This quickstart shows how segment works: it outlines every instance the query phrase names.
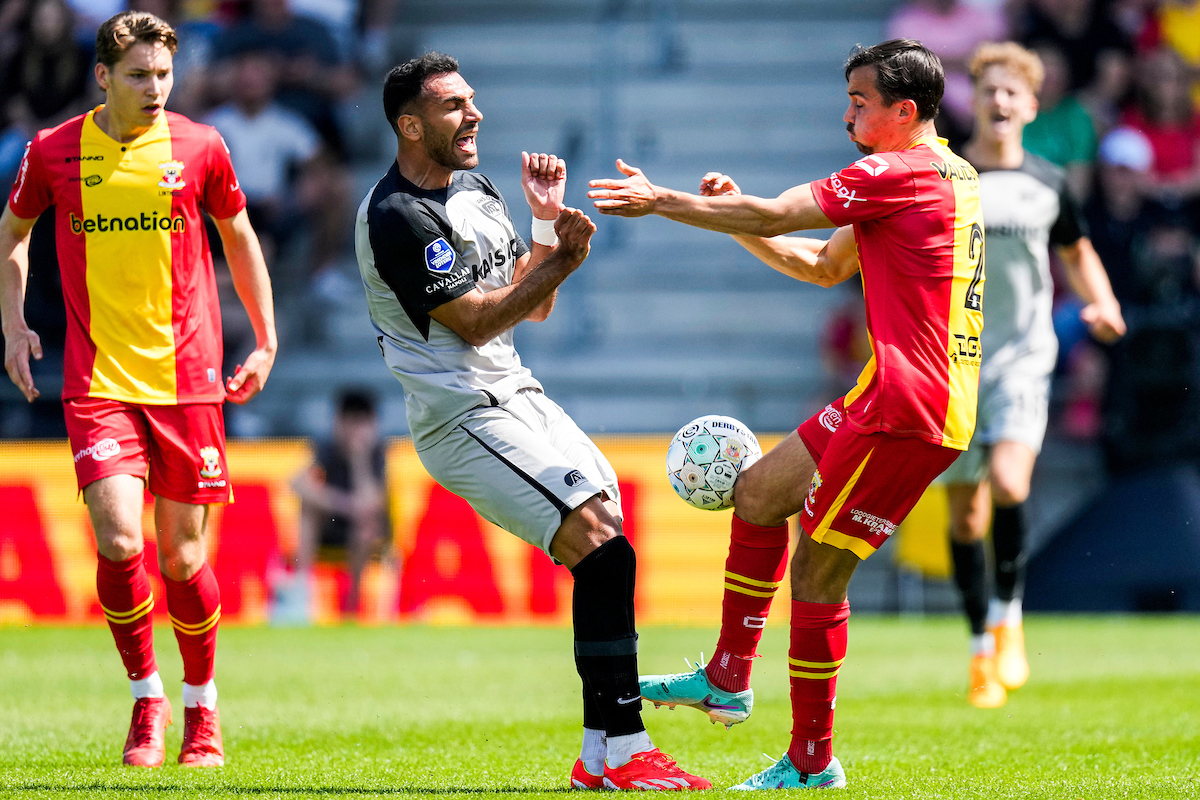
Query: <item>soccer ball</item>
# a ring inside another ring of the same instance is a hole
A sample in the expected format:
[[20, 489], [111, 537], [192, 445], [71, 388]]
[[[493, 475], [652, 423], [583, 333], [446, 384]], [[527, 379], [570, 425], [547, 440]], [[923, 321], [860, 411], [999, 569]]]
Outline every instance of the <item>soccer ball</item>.
[[707, 415], [696, 419], [686, 425], [676, 433], [669, 446], [666, 459], [668, 478], [675, 492], [688, 503], [702, 510], [719, 510], [731, 507], [734, 483], [740, 471], [761, 458], [762, 450], [754, 434], [736, 419], [717, 415]]

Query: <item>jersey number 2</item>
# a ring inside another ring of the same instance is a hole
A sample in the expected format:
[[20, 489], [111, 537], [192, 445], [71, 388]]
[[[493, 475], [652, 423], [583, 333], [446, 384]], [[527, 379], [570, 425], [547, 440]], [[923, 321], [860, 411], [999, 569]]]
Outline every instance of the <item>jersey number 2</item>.
[[969, 242], [968, 255], [971, 260], [976, 262], [974, 273], [966, 293], [965, 306], [968, 310], [982, 311], [982, 298], [978, 288], [984, 276], [985, 263], [984, 252], [984, 235], [982, 226], [978, 223], [974, 223], [971, 228]]

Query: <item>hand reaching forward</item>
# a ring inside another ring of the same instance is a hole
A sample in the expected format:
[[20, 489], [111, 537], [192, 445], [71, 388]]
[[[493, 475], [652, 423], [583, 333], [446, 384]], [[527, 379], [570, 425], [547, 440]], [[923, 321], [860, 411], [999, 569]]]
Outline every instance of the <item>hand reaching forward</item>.
[[735, 182], [727, 175], [715, 172], [709, 172], [701, 179], [699, 194], [703, 196], [741, 195], [741, 191]]
[[555, 219], [564, 208], [563, 201], [566, 179], [566, 163], [554, 155], [522, 152], [522, 185], [526, 199], [536, 219]]
[[588, 197], [594, 200], [594, 205], [601, 213], [620, 216], [635, 217], [643, 216], [654, 212], [657, 198], [657, 187], [651, 184], [640, 169], [632, 167], [619, 158], [616, 162], [617, 169], [628, 177], [620, 180], [606, 179], [593, 180], [588, 183], [592, 190], [588, 192]]
[[556, 251], [560, 252], [566, 257], [574, 261], [576, 267], [585, 260], [590, 251], [590, 240], [596, 229], [595, 225], [581, 210], [570, 208], [564, 208], [555, 221], [555, 231], [559, 239]]

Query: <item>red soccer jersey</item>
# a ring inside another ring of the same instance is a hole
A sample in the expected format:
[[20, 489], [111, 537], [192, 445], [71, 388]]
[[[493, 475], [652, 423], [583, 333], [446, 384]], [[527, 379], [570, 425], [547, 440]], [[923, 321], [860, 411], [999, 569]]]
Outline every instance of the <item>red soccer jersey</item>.
[[51, 205], [55, 206], [56, 243], [68, 320], [63, 399], [86, 396], [153, 405], [223, 401], [225, 394], [221, 378], [222, 344], [219, 304], [211, 256], [200, 211], [219, 219], [232, 217], [246, 206], [224, 142], [214, 129], [170, 112], [161, 113], [148, 131], [129, 143], [116, 142], [96, 125], [93, 111], [41, 132], [29, 143], [9, 200], [12, 213], [23, 219], [36, 218]]
[[828, 178], [810, 184], [818, 205], [836, 226], [853, 225], [864, 288], [867, 322], [873, 354], [854, 388], [845, 397], [848, 424], [861, 433], [885, 432], [900, 437], [919, 437], [937, 445], [966, 450], [974, 430], [981, 354], [979, 340], [983, 325], [982, 296], [984, 282], [983, 231], [977, 171], [939, 140], [925, 140], [906, 150], [869, 155]]

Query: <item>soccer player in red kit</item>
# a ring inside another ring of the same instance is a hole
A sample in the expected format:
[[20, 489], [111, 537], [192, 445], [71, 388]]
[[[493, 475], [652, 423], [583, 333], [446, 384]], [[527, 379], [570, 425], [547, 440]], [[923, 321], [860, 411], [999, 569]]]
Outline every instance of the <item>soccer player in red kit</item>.
[[[42, 356], [38, 335], [27, 327], [23, 310], [30, 232], [38, 216], [53, 205], [57, 248], [69, 325], [64, 357], [63, 406], [80, 489], [88, 508], [98, 547], [97, 594], [128, 675], [136, 704], [122, 760], [133, 766], [159, 766], [165, 761], [164, 732], [172, 713], [155, 663], [151, 612], [155, 604], [143, 559], [142, 512], [145, 487], [154, 495], [158, 550], [168, 612], [183, 657], [184, 736], [179, 762], [188, 766], [220, 766], [224, 757], [213, 677], [217, 626], [221, 613], [217, 581], [205, 557], [208, 505], [231, 501], [225, 458], [222, 401], [244, 402], [262, 389], [275, 358], [276, 340], [269, 278], [225, 144], [215, 130], [163, 109], [172, 87], [172, 62], [177, 43], [173, 28], [151, 14], [126, 11], [104, 22], [97, 34], [95, 77], [105, 93], [105, 105], [38, 134], [29, 144], [0, 223], [0, 316], [3, 322], [6, 371], [28, 400], [38, 397], [28, 360]], [[256, 348], [226, 385], [221, 382], [222, 344], [218, 296], [201, 211], [214, 218], [238, 293], [255, 328]]]
[[[710, 172], [703, 180], [699, 197], [654, 186], [639, 170], [617, 161], [625, 179], [591, 181], [591, 196], [600, 212], [632, 217], [652, 213], [692, 225], [729, 233], [769, 266], [798, 279], [829, 287], [861, 271], [872, 355], [855, 388], [803, 424], [737, 480], [729, 557], [726, 564], [721, 634], [712, 661], [690, 674], [642, 677], [642, 696], [659, 704], [694, 706], [727, 725], [746, 720], [751, 710], [750, 667], [772, 598], [784, 575], [788, 546], [787, 518], [797, 512], [806, 535], [799, 537], [791, 568], [792, 609], [789, 660], [793, 723], [791, 745], [779, 762], [733, 789], [844, 787], [846, 775], [831, 749], [836, 677], [847, 651], [848, 583], [857, 565], [886, 541], [929, 485], [967, 446], [974, 428], [982, 330], [983, 236], [977, 173], [937, 138], [933, 123], [945, 81], [938, 57], [914, 40], [895, 40], [853, 51], [845, 67], [850, 102], [845, 118], [851, 139], [866, 156], [831, 177], [798, 186], [771, 200], [743, 195], [727, 176]], [[795, 231], [836, 227], [829, 242], [781, 235]]]

